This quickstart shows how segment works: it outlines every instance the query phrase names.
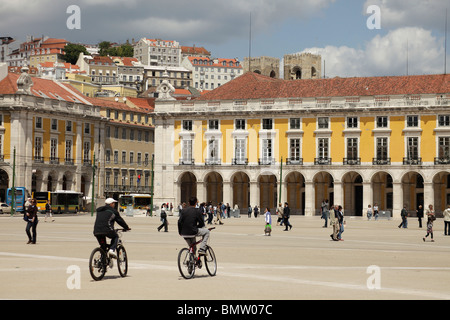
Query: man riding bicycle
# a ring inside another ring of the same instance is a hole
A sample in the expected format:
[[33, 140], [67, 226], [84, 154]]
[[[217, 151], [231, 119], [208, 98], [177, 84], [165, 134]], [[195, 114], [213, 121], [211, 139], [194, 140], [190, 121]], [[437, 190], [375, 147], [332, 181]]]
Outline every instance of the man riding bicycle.
[[197, 236], [202, 237], [202, 241], [200, 245], [199, 255], [204, 255], [206, 250], [207, 242], [209, 238], [210, 231], [205, 227], [204, 219], [202, 213], [200, 209], [196, 207], [198, 201], [196, 197], [191, 197], [189, 200], [189, 206], [181, 210], [178, 222], [178, 230], [180, 235], [185, 239], [189, 246], [195, 243], [195, 237]]
[[111, 242], [110, 249], [108, 253], [110, 256], [117, 257], [116, 253], [115, 253], [118, 242], [119, 237], [114, 229], [114, 223], [116, 222], [126, 230], [131, 230], [127, 224], [123, 219], [115, 208], [115, 204], [117, 201], [112, 198], [107, 198], [105, 201], [105, 206], [97, 208], [96, 218], [93, 232], [99, 243], [102, 246], [106, 245], [106, 237], [110, 238]]

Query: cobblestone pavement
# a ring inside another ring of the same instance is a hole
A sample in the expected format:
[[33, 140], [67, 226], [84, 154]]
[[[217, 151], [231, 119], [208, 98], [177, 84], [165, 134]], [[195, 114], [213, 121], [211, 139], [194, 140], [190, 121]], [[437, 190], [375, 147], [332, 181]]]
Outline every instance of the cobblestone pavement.
[[415, 219], [409, 218], [409, 229], [399, 229], [397, 220], [368, 221], [361, 218], [347, 217], [343, 241], [335, 242], [330, 239], [331, 228], [322, 228], [323, 222], [319, 217], [292, 216], [291, 221], [293, 228], [286, 232], [274, 222], [272, 236], [264, 236], [264, 217], [252, 218], [243, 217], [226, 219], [224, 225], [217, 225], [210, 238], [210, 244], [215, 250], [218, 262], [218, 271], [216, 277], [210, 277], [204, 268], [197, 270], [194, 279], [186, 280], [180, 276], [177, 266], [177, 253], [186, 244], [178, 234], [176, 226], [177, 217], [169, 217], [169, 232], [158, 232], [156, 228], [161, 223], [157, 217], [124, 217], [133, 231], [124, 234], [123, 238], [130, 262], [128, 277], [121, 278], [116, 267], [110, 269], [102, 281], [92, 281], [88, 269], [88, 260], [91, 250], [98, 245], [92, 233], [94, 218], [89, 213], [76, 216], [55, 216], [55, 222], [44, 222], [44, 216], [39, 219], [37, 244], [26, 244], [25, 223], [20, 216], [0, 215], [0, 299], [50, 299], [54, 300], [101, 299], [117, 299], [176, 300], [190, 298], [197, 299], [244, 300], [364, 299], [450, 299], [450, 236], [443, 236], [443, 221], [439, 218], [434, 224], [434, 242], [422, 240], [426, 233], [426, 228], [419, 229]]

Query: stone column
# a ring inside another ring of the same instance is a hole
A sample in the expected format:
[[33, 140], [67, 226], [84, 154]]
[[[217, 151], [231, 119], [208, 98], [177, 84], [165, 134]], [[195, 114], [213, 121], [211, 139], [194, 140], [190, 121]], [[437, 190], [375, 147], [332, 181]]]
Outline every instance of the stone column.
[[392, 218], [395, 219], [400, 219], [401, 215], [400, 214], [404, 204], [403, 201], [403, 186], [401, 182], [393, 182], [393, 207]]
[[305, 216], [314, 216], [315, 214], [315, 197], [314, 182], [312, 181], [305, 181]]
[[372, 184], [370, 181], [366, 181], [364, 182], [363, 183], [363, 217], [366, 216], [367, 211], [369, 203], [373, 209], [373, 191]]

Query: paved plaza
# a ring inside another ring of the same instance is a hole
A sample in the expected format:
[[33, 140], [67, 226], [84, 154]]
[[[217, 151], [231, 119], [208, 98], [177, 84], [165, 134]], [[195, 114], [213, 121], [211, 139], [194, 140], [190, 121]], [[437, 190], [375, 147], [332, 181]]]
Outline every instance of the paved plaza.
[[186, 280], [181, 277], [177, 268], [177, 253], [186, 244], [178, 234], [176, 226], [177, 217], [169, 216], [169, 232], [158, 232], [156, 228], [160, 223], [159, 217], [124, 217], [133, 231], [124, 234], [123, 238], [130, 262], [128, 277], [121, 278], [116, 267], [110, 269], [103, 280], [98, 282], [92, 280], [88, 270], [88, 259], [91, 251], [97, 244], [92, 232], [95, 218], [88, 213], [75, 216], [55, 215], [55, 222], [44, 222], [43, 216], [39, 220], [37, 244], [26, 244], [25, 223], [20, 216], [0, 215], [0, 299], [62, 299], [66, 300], [89, 299], [113, 299], [180, 300], [189, 297], [193, 299], [246, 300], [361, 299], [406, 299], [410, 300], [437, 299], [450, 299], [450, 236], [443, 236], [443, 219], [435, 221], [434, 234], [435, 242], [422, 242], [427, 229], [419, 229], [416, 218], [409, 218], [409, 229], [398, 229], [399, 220], [368, 221], [359, 217], [346, 217], [346, 226], [342, 241], [336, 242], [330, 239], [331, 228], [322, 228], [323, 222], [319, 217], [292, 216], [291, 221], [293, 227], [291, 231], [286, 232], [274, 222], [272, 236], [264, 236], [264, 217], [253, 218], [243, 217], [226, 219], [224, 225], [217, 225], [211, 235], [210, 244], [215, 250], [218, 262], [218, 271], [216, 277], [210, 277], [204, 268], [197, 270], [194, 279]]

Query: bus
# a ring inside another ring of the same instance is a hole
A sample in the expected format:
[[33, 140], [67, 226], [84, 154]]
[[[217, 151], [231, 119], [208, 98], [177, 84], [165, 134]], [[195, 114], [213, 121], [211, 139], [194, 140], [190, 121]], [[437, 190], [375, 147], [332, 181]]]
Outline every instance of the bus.
[[77, 213], [83, 209], [83, 193], [79, 192], [64, 190], [58, 190], [50, 193], [50, 202], [53, 213]]
[[119, 211], [128, 213], [127, 209], [130, 205], [132, 210], [130, 213], [134, 215], [137, 215], [141, 214], [146, 215], [148, 207], [150, 209], [151, 199], [151, 194], [129, 194], [125, 195], [119, 195]]
[[32, 197], [32, 198], [36, 200], [38, 211], [45, 211], [46, 207], [46, 204], [50, 202], [50, 192], [46, 191], [47, 192], [33, 192]]
[[[27, 192], [25, 187], [15, 187], [15, 211], [18, 212], [23, 212], [24, 210], [24, 205], [26, 201], [26, 194]], [[12, 189], [8, 187], [7, 192], [6, 202], [10, 207], [12, 204]]]

